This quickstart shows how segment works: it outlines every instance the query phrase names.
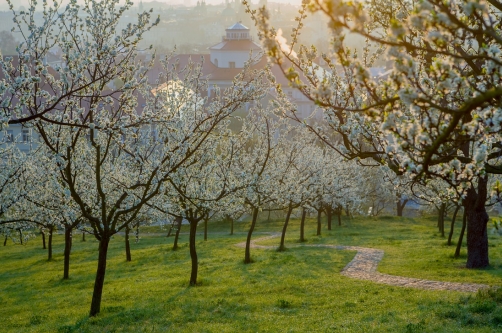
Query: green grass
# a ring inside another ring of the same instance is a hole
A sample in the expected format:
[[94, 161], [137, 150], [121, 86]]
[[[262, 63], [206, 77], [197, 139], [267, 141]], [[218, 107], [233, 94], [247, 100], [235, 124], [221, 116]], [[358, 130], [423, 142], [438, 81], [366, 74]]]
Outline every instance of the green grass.
[[[334, 331], [357, 332], [494, 332], [502, 329], [502, 292], [473, 295], [443, 291], [426, 291], [381, 285], [370, 282], [354, 280], [340, 275], [340, 271], [352, 258], [355, 252], [318, 248], [297, 248], [299, 221], [293, 220], [287, 236], [285, 252], [251, 249], [255, 263], [248, 265], [242, 263], [244, 249], [232, 245], [245, 239], [248, 222], [235, 223], [235, 235], [228, 236], [228, 224], [218, 222], [209, 224], [209, 238], [207, 242], [202, 241], [202, 234], [198, 234], [199, 282], [198, 287], [188, 287], [190, 268], [187, 235], [181, 235], [179, 251], [171, 251], [172, 239], [157, 235], [149, 236], [144, 231], [168, 233], [157, 227], [142, 228], [141, 242], [131, 244], [133, 261], [126, 263], [122, 236], [116, 236], [111, 243], [101, 313], [95, 318], [88, 317], [97, 257], [97, 240], [82, 241], [75, 235], [69, 281], [62, 281], [62, 236], [55, 237], [54, 260], [47, 263], [46, 251], [41, 249], [40, 238], [32, 240], [25, 246], [9, 244], [0, 248], [0, 315], [2, 332], [329, 332]], [[446, 241], [437, 235], [433, 221], [391, 218], [344, 220], [344, 227], [334, 226], [330, 233], [323, 227], [323, 236], [315, 236], [315, 221], [308, 219], [306, 234], [309, 244], [318, 243], [365, 246], [385, 249], [385, 256], [379, 268], [383, 273], [448, 281], [500, 284], [502, 273], [501, 238], [491, 237], [490, 256], [492, 267], [484, 270], [467, 270], [462, 268], [466, 258], [452, 259], [454, 248], [445, 245]], [[256, 239], [266, 232], [281, 230], [282, 221], [275, 221], [258, 223]], [[279, 238], [261, 242], [279, 245]]]

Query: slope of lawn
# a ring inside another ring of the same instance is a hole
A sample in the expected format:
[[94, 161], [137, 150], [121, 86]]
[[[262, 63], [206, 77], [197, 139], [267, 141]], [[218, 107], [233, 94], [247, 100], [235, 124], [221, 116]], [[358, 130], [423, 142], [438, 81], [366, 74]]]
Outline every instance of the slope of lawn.
[[[244, 250], [233, 245], [245, 240], [246, 222], [235, 223], [235, 236], [228, 235], [229, 225], [221, 222], [209, 223], [209, 239], [205, 242], [198, 234], [199, 282], [198, 287], [188, 287], [190, 264], [186, 233], [180, 238], [181, 248], [177, 251], [171, 251], [172, 239], [163, 236], [168, 232], [157, 227], [143, 228], [140, 241], [131, 243], [133, 262], [125, 262], [123, 237], [117, 234], [111, 244], [101, 313], [93, 319], [88, 317], [97, 257], [97, 241], [89, 238], [84, 243], [75, 235], [69, 281], [62, 281], [62, 236], [55, 237], [54, 260], [48, 262], [39, 237], [22, 246], [11, 244], [0, 248], [0, 314], [2, 332], [336, 332], [494, 332], [502, 330], [502, 292], [486, 292], [475, 295], [443, 291], [426, 291], [380, 285], [371, 282], [354, 280], [340, 275], [341, 269], [353, 258], [354, 252], [319, 248], [297, 247], [299, 221], [293, 220], [287, 236], [287, 252], [252, 249], [253, 265], [242, 264]], [[322, 237], [315, 236], [315, 220], [307, 220], [307, 244], [320, 243], [374, 247], [386, 250], [379, 271], [391, 274], [449, 281], [502, 284], [502, 240], [491, 235], [490, 257], [492, 266], [488, 269], [471, 271], [462, 268], [465, 258], [453, 259], [454, 246], [446, 247], [446, 241], [437, 235], [434, 220], [401, 218], [359, 219], [343, 220], [343, 227], [334, 226], [331, 232], [323, 225]], [[262, 222], [258, 224], [256, 239], [266, 232], [280, 232], [282, 221]], [[261, 243], [278, 244], [278, 237]]]

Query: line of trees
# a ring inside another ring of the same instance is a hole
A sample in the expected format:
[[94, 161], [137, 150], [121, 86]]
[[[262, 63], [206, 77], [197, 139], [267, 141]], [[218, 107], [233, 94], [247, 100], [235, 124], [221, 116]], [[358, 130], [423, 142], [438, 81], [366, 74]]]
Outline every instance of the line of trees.
[[[449, 200], [462, 203], [467, 223], [468, 267], [485, 267], [488, 263], [486, 200], [498, 200], [501, 191], [489, 193], [491, 174], [501, 173], [500, 109], [495, 106], [500, 96], [498, 78], [486, 68], [500, 68], [493, 32], [499, 28], [476, 17], [478, 12], [498, 18], [497, 12], [486, 12], [490, 6], [478, 8], [447, 6], [442, 2], [423, 2], [449, 18], [446, 23], [407, 3], [398, 5], [406, 20], [382, 22], [379, 15], [368, 17], [365, 12], [377, 5], [375, 1], [365, 5], [339, 1], [332, 7], [314, 1], [309, 9], [327, 13], [333, 24], [337, 62], [325, 55], [330, 71], [322, 71], [313, 61], [316, 51], [301, 46], [298, 51], [279, 45], [267, 23], [266, 9], [253, 13], [270, 57], [280, 64], [285, 56], [295, 67], [283, 71], [293, 84], [316, 103], [326, 118], [322, 123], [299, 118], [296, 108], [276, 83], [269, 69], [254, 71], [249, 63], [228, 88], [205, 98], [209, 82], [201, 75], [202, 64], [192, 63], [181, 69], [169, 64], [170, 58], [162, 60], [163, 72], [153, 85], [146, 79], [154, 60], [146, 63], [138, 58], [138, 42], [157, 22], [148, 12], [140, 13], [137, 22], [119, 30], [116, 22], [133, 4], [129, 1], [120, 6], [117, 0], [85, 1], [82, 6], [73, 1], [66, 5], [43, 3], [43, 25], [32, 24], [36, 6], [15, 14], [18, 32], [25, 38], [17, 50], [18, 57], [0, 59], [2, 78], [0, 86], [0, 130], [5, 131], [9, 125], [22, 124], [38, 135], [38, 144], [28, 156], [20, 152], [12, 139], [0, 142], [0, 156], [4, 166], [0, 172], [0, 232], [24, 242], [23, 230], [34, 228], [48, 234], [48, 260], [52, 254], [52, 234], [59, 229], [65, 230], [64, 279], [69, 278], [72, 237], [76, 230], [88, 232], [99, 241], [97, 267], [89, 316], [100, 313], [107, 263], [108, 247], [113, 235], [125, 232], [127, 260], [131, 260], [128, 233], [144, 221], [171, 218], [190, 222], [189, 246], [192, 263], [190, 285], [196, 285], [198, 273], [196, 234], [198, 224], [216, 213], [231, 220], [247, 211], [252, 217], [246, 243], [244, 263], [252, 262], [250, 243], [260, 210], [281, 210], [287, 212], [279, 248], [285, 249], [285, 236], [293, 210], [302, 211], [301, 241], [305, 241], [304, 223], [307, 210], [317, 212], [319, 236], [321, 232], [321, 214], [325, 211], [330, 229], [333, 215], [340, 217], [343, 211], [348, 215], [360, 210], [369, 201], [373, 215], [382, 207], [378, 194], [396, 206], [398, 216], [413, 194], [441, 204]], [[348, 31], [365, 36], [377, 46], [377, 53], [371, 58], [369, 45], [361, 60], [343, 47], [343, 34]], [[367, 69], [385, 47], [397, 65], [387, 78], [376, 80], [368, 76]], [[473, 52], [460, 44], [453, 49], [439, 42], [451, 38], [452, 28], [464, 27], [466, 40], [481, 38]], [[61, 48], [66, 65], [52, 68], [42, 60], [52, 46]], [[430, 182], [439, 182], [447, 194], [436, 193], [433, 201], [429, 194]], [[248, 104], [253, 106], [245, 119], [234, 119], [235, 111]], [[433, 38], [424, 34], [416, 24], [432, 27], [439, 33]], [[275, 90], [275, 102], [262, 106], [262, 99]], [[307, 9], [305, 3], [300, 12], [298, 34]], [[467, 51], [468, 56], [460, 63], [453, 61]], [[473, 32], [473, 24], [482, 24], [483, 30]], [[241, 124], [238, 130], [232, 129], [232, 122]], [[123, 83], [118, 88], [114, 83], [118, 78]]]

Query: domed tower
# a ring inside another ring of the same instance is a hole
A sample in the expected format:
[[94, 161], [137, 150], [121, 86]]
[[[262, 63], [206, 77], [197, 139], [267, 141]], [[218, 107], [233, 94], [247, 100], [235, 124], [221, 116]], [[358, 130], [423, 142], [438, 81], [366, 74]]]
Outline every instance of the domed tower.
[[243, 68], [245, 64], [250, 58], [250, 53], [253, 60], [259, 61], [262, 55], [262, 50], [260, 46], [252, 40], [250, 33], [250, 29], [239, 22], [226, 29], [226, 33], [221, 42], [209, 48], [211, 62], [216, 66], [220, 68]]

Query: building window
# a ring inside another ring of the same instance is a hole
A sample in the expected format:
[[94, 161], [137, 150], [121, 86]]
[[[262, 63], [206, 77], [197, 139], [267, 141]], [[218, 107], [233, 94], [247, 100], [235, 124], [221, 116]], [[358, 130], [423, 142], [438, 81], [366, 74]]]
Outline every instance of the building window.
[[293, 97], [293, 92], [291, 91], [287, 91], [287, 95], [289, 99], [292, 99]]
[[13, 130], [8, 130], [6, 131], [5, 142], [14, 142], [14, 134]]
[[22, 132], [22, 141], [25, 143], [29, 143], [31, 140], [31, 134], [29, 129], [23, 129]]
[[229, 62], [229, 68], [235, 68], [235, 62]]

